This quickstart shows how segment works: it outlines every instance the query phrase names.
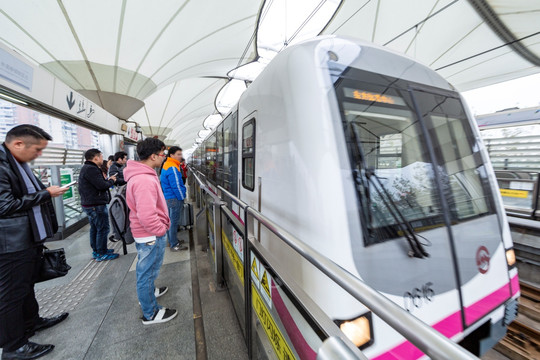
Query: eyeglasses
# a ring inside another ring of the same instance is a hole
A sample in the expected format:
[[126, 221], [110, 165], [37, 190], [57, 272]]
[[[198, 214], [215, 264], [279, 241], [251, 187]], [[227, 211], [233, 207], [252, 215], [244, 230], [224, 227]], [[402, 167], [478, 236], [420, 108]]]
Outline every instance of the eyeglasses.
[[163, 153], [161, 154], [155, 154], [162, 157], [167, 157], [167, 155]]

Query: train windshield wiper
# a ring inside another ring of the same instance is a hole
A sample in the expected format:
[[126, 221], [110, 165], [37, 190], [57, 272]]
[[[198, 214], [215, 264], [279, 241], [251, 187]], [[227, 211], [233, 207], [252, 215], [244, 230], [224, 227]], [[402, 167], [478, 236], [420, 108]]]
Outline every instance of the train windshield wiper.
[[[392, 197], [392, 196], [384, 186], [373, 169], [368, 168], [366, 158], [356, 130], [353, 122], [349, 122], [353, 142], [356, 146], [354, 152], [359, 158], [361, 165], [361, 171], [356, 170], [355, 182], [361, 187], [364, 196], [368, 202], [367, 206], [362, 210], [368, 210], [370, 219], [363, 217], [364, 222], [371, 223], [371, 213], [369, 210], [371, 202], [370, 185], [371, 183], [385, 205], [396, 224], [402, 231], [410, 247], [408, 256], [420, 258], [429, 257], [418, 237], [409, 221], [405, 217]], [[367, 235], [368, 226], [362, 226]], [[365, 206], [362, 202], [361, 205]]]
[[[375, 186], [373, 186], [389, 211], [390, 214], [396, 223], [401, 229], [410, 246], [409, 256], [420, 258], [429, 257], [429, 254], [425, 250], [410, 222], [405, 217], [394, 200], [391, 195], [381, 182], [379, 177], [375, 174], [374, 169], [369, 169], [365, 171], [366, 178]], [[378, 183], [376, 185], [373, 179]]]

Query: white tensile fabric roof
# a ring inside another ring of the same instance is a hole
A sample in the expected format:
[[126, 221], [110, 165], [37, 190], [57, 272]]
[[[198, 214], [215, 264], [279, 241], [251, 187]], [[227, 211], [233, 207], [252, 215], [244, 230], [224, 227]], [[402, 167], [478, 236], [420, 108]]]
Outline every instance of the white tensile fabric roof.
[[0, 41], [47, 70], [71, 87], [120, 118], [135, 121], [142, 126], [147, 136], [160, 135], [169, 144], [177, 144], [188, 150], [204, 127], [203, 122], [210, 115], [224, 113], [245, 87], [279, 51], [288, 45], [321, 34], [345, 35], [373, 42], [406, 54], [435, 69], [459, 90], [467, 90], [540, 72], [540, 0], [266, 0], [163, 0], [151, 2], [140, 0], [3, 0], [0, 9]]

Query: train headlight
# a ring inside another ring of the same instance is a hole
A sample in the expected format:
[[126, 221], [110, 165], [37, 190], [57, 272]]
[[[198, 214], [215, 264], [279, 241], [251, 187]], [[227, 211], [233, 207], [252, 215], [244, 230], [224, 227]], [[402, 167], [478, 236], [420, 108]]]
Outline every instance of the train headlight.
[[340, 321], [336, 321], [340, 329], [354, 345], [361, 349], [367, 347], [373, 343], [372, 338], [373, 338], [372, 334], [371, 313], [369, 312], [357, 318], [350, 320]]
[[510, 267], [514, 266], [516, 262], [516, 259], [514, 249], [509, 249], [507, 250], [506, 251], [506, 256], [507, 262]]

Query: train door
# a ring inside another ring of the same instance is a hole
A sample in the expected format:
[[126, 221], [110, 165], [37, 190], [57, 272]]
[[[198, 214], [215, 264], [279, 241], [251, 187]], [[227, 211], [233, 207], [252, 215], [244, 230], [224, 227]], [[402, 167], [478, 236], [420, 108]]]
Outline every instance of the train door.
[[445, 209], [445, 221], [448, 228], [456, 277], [459, 284], [462, 310], [462, 318], [464, 329], [472, 325], [511, 297], [511, 292], [504, 245], [502, 239], [502, 229], [494, 201], [494, 194], [489, 182], [486, 166], [480, 152], [481, 145], [475, 136], [461, 102], [456, 93], [419, 89], [415, 89], [411, 91], [417, 111], [422, 120], [424, 130], [433, 161], [437, 169], [435, 176], [438, 184], [441, 200]]
[[260, 182], [256, 177], [256, 146], [256, 131], [257, 127], [256, 120], [256, 113], [251, 113], [250, 115], [244, 118], [240, 127], [240, 137], [241, 141], [240, 152], [240, 176], [239, 180], [240, 188], [240, 198], [251, 207], [259, 211], [260, 211], [260, 205], [259, 201], [260, 197]]

